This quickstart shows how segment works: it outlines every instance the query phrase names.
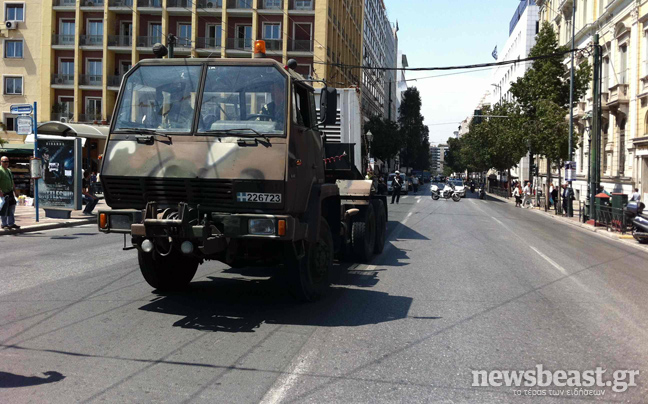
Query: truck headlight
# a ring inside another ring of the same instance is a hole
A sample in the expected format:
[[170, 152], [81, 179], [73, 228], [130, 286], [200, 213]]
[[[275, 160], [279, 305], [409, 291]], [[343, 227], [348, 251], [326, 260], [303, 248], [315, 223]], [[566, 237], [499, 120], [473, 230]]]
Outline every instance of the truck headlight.
[[275, 234], [275, 223], [274, 219], [261, 218], [259, 219], [250, 219], [248, 223], [248, 231], [250, 234], [267, 235], [271, 235]]

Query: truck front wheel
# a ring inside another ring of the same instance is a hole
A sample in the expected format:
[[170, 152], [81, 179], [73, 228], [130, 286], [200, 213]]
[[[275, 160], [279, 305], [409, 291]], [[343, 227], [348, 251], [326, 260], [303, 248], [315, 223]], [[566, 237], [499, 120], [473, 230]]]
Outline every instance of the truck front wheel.
[[172, 250], [167, 256], [162, 256], [155, 250], [149, 253], [138, 250], [138, 259], [141, 272], [144, 278], [149, 285], [154, 288], [161, 291], [172, 291], [182, 289], [191, 282], [197, 270], [199, 264], [198, 260], [183, 255], [178, 251]]
[[314, 301], [319, 299], [325, 292], [330, 285], [334, 251], [333, 240], [329, 225], [324, 218], [320, 218], [320, 228], [317, 242], [306, 246], [306, 251], [304, 256], [300, 260], [292, 256], [286, 264], [291, 290], [298, 299], [304, 301]]

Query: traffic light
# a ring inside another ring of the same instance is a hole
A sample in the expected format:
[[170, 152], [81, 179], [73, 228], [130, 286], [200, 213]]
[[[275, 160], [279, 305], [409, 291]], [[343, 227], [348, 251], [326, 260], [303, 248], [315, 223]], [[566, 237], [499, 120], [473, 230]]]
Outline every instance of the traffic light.
[[539, 174], [538, 166], [535, 164], [532, 165], [533, 172], [533, 176], [538, 176]]

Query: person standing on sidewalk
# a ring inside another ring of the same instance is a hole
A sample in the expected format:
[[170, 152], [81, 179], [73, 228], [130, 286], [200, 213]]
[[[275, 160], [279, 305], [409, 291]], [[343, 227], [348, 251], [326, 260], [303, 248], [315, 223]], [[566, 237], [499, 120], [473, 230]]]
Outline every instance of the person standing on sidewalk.
[[15, 185], [12, 172], [9, 168], [9, 158], [3, 155], [0, 159], [0, 197], [4, 197], [4, 204], [0, 210], [0, 214], [2, 229], [18, 229], [21, 227], [15, 224], [15, 209], [16, 205], [15, 190]]
[[559, 192], [558, 190], [558, 186], [552, 186], [551, 196], [553, 200], [554, 208], [554, 210], [557, 210], [558, 204], [558, 196]]
[[521, 196], [522, 192], [520, 187], [519, 185], [513, 189], [513, 195], [515, 198], [516, 207], [521, 207]]
[[635, 188], [633, 193], [630, 199], [630, 201], [635, 201], [639, 202], [641, 198], [638, 188]]
[[91, 173], [88, 169], [84, 173], [83, 181], [82, 185], [83, 189], [83, 198], [86, 203], [86, 207], [82, 212], [87, 215], [91, 215], [94, 208], [100, 199], [91, 193]]
[[522, 207], [528, 207], [527, 204], [531, 197], [531, 189], [530, 182], [526, 182], [523, 190], [523, 194]]
[[391, 204], [393, 204], [395, 200], [398, 205], [400, 197], [401, 190], [403, 183], [399, 171], [395, 171], [395, 174], [392, 181], [392, 197]]

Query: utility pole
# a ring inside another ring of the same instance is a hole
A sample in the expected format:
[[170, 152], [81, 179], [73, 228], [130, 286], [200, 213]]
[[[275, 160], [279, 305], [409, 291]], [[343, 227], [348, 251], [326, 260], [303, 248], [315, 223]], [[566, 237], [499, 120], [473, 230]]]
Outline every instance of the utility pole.
[[588, 213], [589, 219], [595, 218], [595, 196], [598, 190], [597, 177], [598, 163], [599, 159], [598, 154], [598, 142], [597, 140], [600, 135], [600, 122], [598, 118], [600, 114], [599, 103], [601, 89], [600, 82], [601, 60], [601, 55], [599, 43], [599, 34], [595, 34], [593, 39], [594, 51], [593, 61], [594, 66], [593, 77], [593, 102], [592, 121], [590, 135], [590, 146], [589, 151], [590, 155], [589, 174]]
[[[575, 26], [576, 1], [572, 0], [573, 4], [572, 13], [572, 28], [571, 51], [571, 61], [570, 84], [570, 110], [569, 133], [569, 149], [568, 158], [570, 162], [572, 162], [573, 156], [573, 126], [574, 128], [573, 115], [574, 77], [574, 56]], [[570, 175], [567, 201], [568, 207], [567, 211], [569, 217], [573, 217], [573, 205], [572, 196], [573, 194], [572, 179]]]
[[168, 58], [174, 58], [174, 48], [176, 41], [176, 36], [173, 34], [169, 34], [167, 38], [168, 48]]
[[392, 96], [392, 81], [389, 81], [389, 95], [388, 114], [388, 120], [391, 121], [391, 114]]

